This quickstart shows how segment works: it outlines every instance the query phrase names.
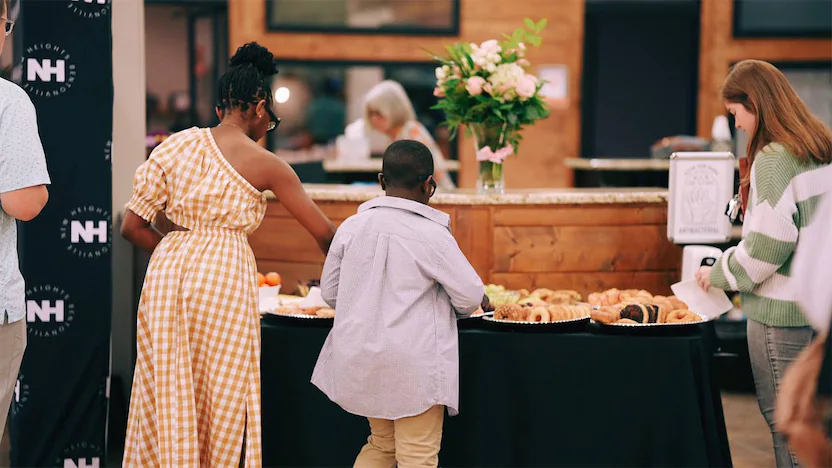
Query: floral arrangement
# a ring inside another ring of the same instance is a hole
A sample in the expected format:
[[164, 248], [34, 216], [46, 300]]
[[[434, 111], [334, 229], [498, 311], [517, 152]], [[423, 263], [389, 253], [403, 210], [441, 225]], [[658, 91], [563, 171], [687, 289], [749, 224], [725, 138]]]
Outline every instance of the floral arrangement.
[[474, 134], [482, 177], [484, 169], [492, 172], [493, 183], [502, 183], [502, 164], [506, 157], [516, 152], [522, 137], [519, 132], [523, 127], [549, 115], [548, 107], [539, 92], [544, 83], [529, 72], [530, 63], [525, 57], [528, 44], [538, 48], [542, 41], [540, 34], [548, 23], [545, 18], [537, 22], [527, 18], [524, 22], [524, 27], [519, 28], [510, 35], [503, 34], [504, 41], [488, 40], [478, 45], [473, 43], [458, 43], [447, 46], [447, 57], [432, 56], [439, 64], [435, 71], [437, 81], [434, 93], [440, 100], [433, 108], [445, 112], [445, 122], [454, 138], [461, 124]]

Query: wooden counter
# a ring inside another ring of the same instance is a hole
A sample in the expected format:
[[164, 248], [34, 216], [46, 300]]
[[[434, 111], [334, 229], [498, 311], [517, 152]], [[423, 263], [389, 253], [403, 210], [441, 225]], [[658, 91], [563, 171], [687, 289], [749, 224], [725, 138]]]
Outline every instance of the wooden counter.
[[[682, 249], [670, 243], [666, 238], [667, 191], [656, 189], [542, 189], [536, 190], [508, 191], [505, 195], [484, 196], [468, 191], [437, 193], [431, 205], [449, 214], [454, 234], [461, 248], [486, 283], [499, 283], [511, 288], [545, 287], [576, 290], [584, 294], [613, 287], [646, 289], [657, 294], [670, 294], [670, 285], [678, 281]], [[297, 281], [319, 278], [324, 259], [312, 238], [288, 213], [274, 197], [270, 196], [266, 219], [250, 239], [261, 272], [276, 271], [282, 274], [285, 292], [295, 292]], [[379, 189], [356, 186], [306, 185], [307, 191], [336, 225], [355, 213], [361, 203], [382, 194]]]

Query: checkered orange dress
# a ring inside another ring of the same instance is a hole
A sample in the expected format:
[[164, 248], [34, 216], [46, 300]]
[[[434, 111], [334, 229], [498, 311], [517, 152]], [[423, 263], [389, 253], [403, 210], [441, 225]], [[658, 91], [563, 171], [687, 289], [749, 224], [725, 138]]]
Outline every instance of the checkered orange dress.
[[266, 212], [266, 197], [251, 185], [223, 158], [209, 129], [193, 128], [174, 134], [156, 148], [135, 174], [133, 195], [126, 208], [150, 222], [161, 209], [172, 222], [191, 231], [169, 233], [155, 249], [147, 271], [138, 310], [137, 348], [138, 354], [134, 378], [123, 467], [238, 467], [245, 439], [245, 468], [261, 468], [260, 329], [257, 301], [256, 263], [246, 237], [258, 227]]

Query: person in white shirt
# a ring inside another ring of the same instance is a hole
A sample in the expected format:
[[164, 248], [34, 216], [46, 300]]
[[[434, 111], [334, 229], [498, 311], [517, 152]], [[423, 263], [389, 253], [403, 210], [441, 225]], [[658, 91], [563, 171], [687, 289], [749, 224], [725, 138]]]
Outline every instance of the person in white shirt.
[[[5, 428], [7, 416], [27, 340], [25, 313], [25, 285], [19, 266], [17, 243], [17, 222], [33, 220], [41, 211], [49, 198], [46, 185], [50, 184], [45, 157], [38, 131], [35, 108], [25, 91], [16, 85], [4, 79], [0, 79], [0, 206], [0, 284], [4, 285], [0, 291], [0, 382], [0, 438]], [[8, 0], [0, 0], [0, 24], [3, 28], [0, 34], [0, 52], [3, 48], [6, 37], [11, 34], [14, 24], [8, 17]]]
[[832, 341], [829, 336], [832, 323], [832, 288], [828, 282], [832, 273], [832, 198], [827, 194], [813, 214], [815, 218], [811, 228], [802, 233], [794, 259], [791, 273], [795, 286], [795, 297], [807, 319], [819, 335], [798, 357], [793, 364], [787, 369], [782, 381], [775, 414], [778, 429], [786, 436], [800, 462], [811, 468], [832, 466], [832, 443], [823, 423], [823, 399], [827, 404], [832, 390]]
[[346, 411], [369, 419], [371, 435], [355, 462], [355, 467], [437, 466], [445, 409], [451, 417], [459, 412], [459, 363], [457, 318], [468, 317], [482, 305], [487, 308], [483, 283], [460, 249], [450, 230], [450, 217], [446, 214], [427, 205], [436, 188], [432, 155], [424, 144], [409, 139], [392, 143], [385, 153], [380, 181], [386, 195], [364, 203], [355, 215], [346, 220], [337, 231], [323, 269], [321, 288], [323, 300], [337, 310], [333, 327], [323, 347], [312, 377], [312, 383]]

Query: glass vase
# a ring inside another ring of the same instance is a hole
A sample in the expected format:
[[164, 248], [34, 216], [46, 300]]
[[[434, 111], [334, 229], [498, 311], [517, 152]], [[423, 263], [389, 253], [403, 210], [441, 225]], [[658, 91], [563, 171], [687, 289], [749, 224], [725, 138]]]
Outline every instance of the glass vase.
[[[505, 189], [504, 182], [504, 163], [487, 160], [481, 160], [478, 156], [478, 167], [477, 192], [480, 194], [503, 194]], [[496, 152], [506, 146], [504, 133], [502, 125], [493, 125], [478, 123], [473, 123], [468, 125], [474, 138], [475, 151], [479, 154], [486, 147], [490, 148], [491, 152]]]

